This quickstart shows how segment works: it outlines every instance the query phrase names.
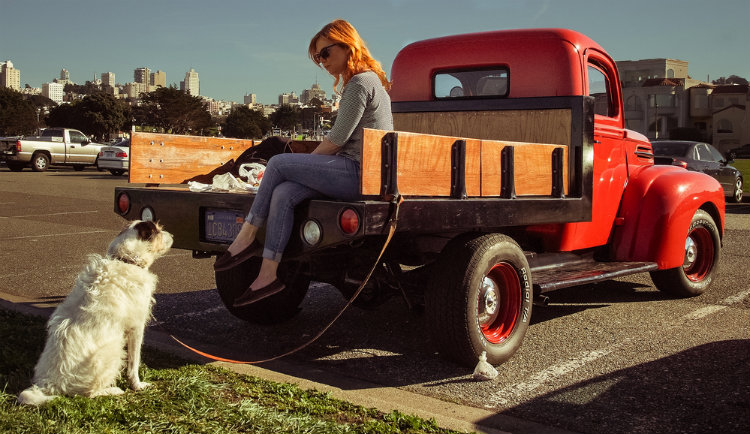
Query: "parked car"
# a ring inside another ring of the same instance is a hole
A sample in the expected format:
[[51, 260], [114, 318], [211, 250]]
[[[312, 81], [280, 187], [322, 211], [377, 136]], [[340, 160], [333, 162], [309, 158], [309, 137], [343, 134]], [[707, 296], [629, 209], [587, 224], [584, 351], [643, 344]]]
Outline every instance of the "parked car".
[[103, 147], [99, 153], [97, 161], [97, 168], [100, 170], [109, 170], [112, 175], [119, 176], [123, 175], [129, 168], [130, 143], [130, 139], [125, 139], [111, 143], [111, 145]]
[[686, 169], [705, 173], [717, 179], [724, 189], [725, 195], [735, 202], [741, 202], [743, 195], [743, 178], [741, 172], [729, 164], [733, 160], [722, 155], [716, 148], [709, 144], [701, 142], [689, 141], [657, 140], [652, 142], [655, 164], [670, 164], [685, 167]]
[[735, 148], [729, 150], [728, 155], [732, 156], [732, 159], [750, 159], [750, 144], [746, 144], [742, 146]]

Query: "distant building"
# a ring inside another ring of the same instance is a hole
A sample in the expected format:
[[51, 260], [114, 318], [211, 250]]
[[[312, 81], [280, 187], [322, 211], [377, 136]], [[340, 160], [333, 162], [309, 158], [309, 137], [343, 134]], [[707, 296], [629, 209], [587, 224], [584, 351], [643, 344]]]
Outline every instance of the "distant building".
[[256, 94], [246, 94], [243, 99], [243, 103], [246, 105], [255, 105], [257, 102], [257, 98]]
[[155, 72], [150, 74], [150, 78], [149, 83], [152, 91], [159, 87], [166, 87], [166, 72], [158, 70]]
[[324, 103], [326, 96], [325, 91], [321, 89], [318, 83], [312, 85], [311, 89], [305, 89], [302, 93], [300, 98], [300, 102], [306, 105], [310, 103], [313, 99], [317, 99]]
[[144, 83], [126, 83], [124, 91], [128, 98], [134, 99], [138, 99], [142, 93], [148, 93], [148, 85]]
[[106, 72], [108, 73], [102, 73], [101, 75], [101, 79], [102, 85], [107, 86], [114, 88], [116, 85], [115, 78], [115, 74], [111, 72]]
[[617, 65], [623, 87], [623, 97], [626, 127], [644, 134], [650, 139], [673, 139], [677, 138], [700, 140], [711, 143], [723, 152], [734, 147], [750, 142], [748, 130], [750, 126], [750, 106], [747, 86], [717, 86], [691, 78], [688, 74], [688, 62], [674, 59], [648, 59], [635, 61], [618, 61]]
[[187, 93], [192, 96], [200, 96], [200, 85], [198, 73], [192, 68], [185, 74], [185, 80], [181, 84], [181, 89]]
[[50, 83], [44, 83], [42, 86], [42, 95], [50, 99], [60, 105], [63, 101], [64, 93], [64, 84], [55, 82]]
[[285, 104], [292, 105], [299, 104], [299, 99], [295, 93], [291, 92], [292, 93], [284, 93], [279, 95], [278, 102], [279, 105], [283, 105]]
[[0, 87], [13, 89], [20, 92], [20, 70], [14, 68], [13, 63], [9, 60], [0, 63]]
[[149, 91], [150, 70], [145, 67], [141, 68], [134, 69], [134, 82], [140, 84], [145, 85], [145, 92]]

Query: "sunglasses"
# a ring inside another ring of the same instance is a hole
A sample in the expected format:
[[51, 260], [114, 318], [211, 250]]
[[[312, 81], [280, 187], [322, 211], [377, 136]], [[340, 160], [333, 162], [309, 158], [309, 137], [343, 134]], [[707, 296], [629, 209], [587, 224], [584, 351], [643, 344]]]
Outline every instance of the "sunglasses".
[[316, 63], [321, 63], [321, 60], [326, 60], [330, 55], [329, 49], [332, 47], [339, 45], [335, 43], [321, 49], [320, 51], [313, 56]]

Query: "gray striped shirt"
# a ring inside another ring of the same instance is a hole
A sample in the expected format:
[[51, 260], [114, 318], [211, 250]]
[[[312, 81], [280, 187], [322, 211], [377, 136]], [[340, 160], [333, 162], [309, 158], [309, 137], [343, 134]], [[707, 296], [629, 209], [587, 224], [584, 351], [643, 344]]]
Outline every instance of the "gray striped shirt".
[[393, 124], [390, 97], [383, 86], [378, 75], [371, 71], [365, 71], [352, 77], [344, 88], [336, 121], [328, 135], [328, 139], [335, 144], [341, 146], [341, 150], [337, 154], [351, 159], [361, 163], [363, 129], [368, 128], [386, 130], [393, 130]]

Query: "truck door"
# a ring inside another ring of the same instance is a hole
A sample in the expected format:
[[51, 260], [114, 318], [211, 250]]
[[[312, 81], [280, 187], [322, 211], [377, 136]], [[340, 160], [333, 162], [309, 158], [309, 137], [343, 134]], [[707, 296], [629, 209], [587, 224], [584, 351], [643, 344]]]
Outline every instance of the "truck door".
[[594, 98], [594, 172], [592, 222], [569, 224], [563, 236], [561, 247], [565, 250], [572, 250], [598, 246], [606, 244], [610, 235], [624, 189], [627, 183], [628, 170], [625, 143], [625, 134], [618, 74], [614, 62], [605, 54], [589, 48], [584, 57], [586, 59], [584, 83], [587, 95]]
[[[78, 131], [74, 130], [70, 130], [67, 132], [69, 136], [68, 149], [66, 161], [68, 163], [85, 163], [92, 164], [97, 154], [91, 155], [94, 148], [88, 145], [88, 140], [85, 135]], [[95, 149], [96, 153], [98, 153], [98, 149]]]

